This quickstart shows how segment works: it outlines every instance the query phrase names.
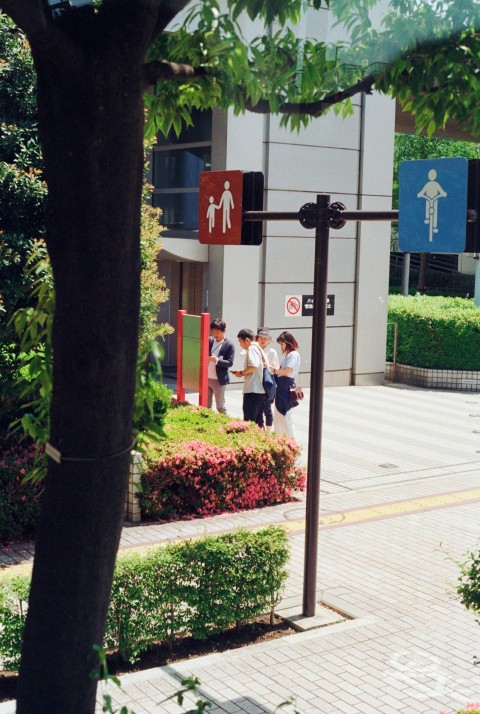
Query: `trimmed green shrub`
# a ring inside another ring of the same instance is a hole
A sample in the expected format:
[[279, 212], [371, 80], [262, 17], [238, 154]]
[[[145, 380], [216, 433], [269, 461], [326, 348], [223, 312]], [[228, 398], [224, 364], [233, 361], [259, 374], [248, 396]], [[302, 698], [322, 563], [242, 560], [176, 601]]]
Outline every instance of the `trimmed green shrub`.
[[186, 635], [201, 639], [260, 614], [270, 611], [278, 604], [287, 575], [285, 567], [288, 561], [289, 550], [286, 532], [281, 527], [271, 526], [259, 532], [244, 531], [168, 545], [152, 550], [146, 556], [130, 555], [121, 556], [116, 566], [105, 641], [107, 647], [118, 649], [124, 659], [134, 662], [140, 653], [156, 642], [163, 641], [171, 648], [176, 638]]
[[[201, 639], [269, 611], [278, 604], [287, 576], [286, 566], [289, 555], [288, 537], [284, 529], [275, 525], [257, 532], [241, 531], [197, 540], [171, 544], [150, 550], [146, 555], [132, 554], [120, 555], [116, 565], [107, 622], [104, 646], [111, 649], [118, 649], [123, 658], [134, 663], [141, 653], [157, 642], [166, 642], [171, 648], [176, 638], [186, 635]], [[5, 669], [18, 669], [29, 587], [27, 578], [16, 578], [0, 584], [0, 658]]]
[[[480, 309], [476, 308], [472, 299], [442, 297], [390, 295], [389, 299], [388, 316], [389, 322], [396, 322], [398, 326], [398, 339], [397, 362], [420, 367], [441, 369], [480, 370]], [[393, 330], [389, 330], [387, 342], [387, 361], [393, 360]]]
[[[165, 520], [253, 508], [288, 501], [295, 490], [304, 489], [305, 475], [295, 463], [300, 450], [295, 441], [287, 437], [267, 434], [251, 422], [232, 422], [222, 415], [213, 415], [210, 410], [183, 405], [171, 410], [165, 429], [169, 437], [165, 442], [150, 449], [146, 472], [142, 475], [139, 499], [144, 517]], [[194, 433], [196, 438], [187, 440]], [[200, 432], [203, 441], [197, 439]]]
[[0, 586], [0, 654], [3, 670], [17, 670], [20, 663], [21, 646], [26, 616], [27, 604], [30, 584], [27, 576], [13, 578]]
[[470, 610], [480, 617], [480, 552], [471, 552], [465, 562], [460, 564], [460, 571], [459, 584], [457, 587], [457, 593], [462, 604], [469, 610]]
[[194, 550], [194, 561], [201, 564], [199, 569], [197, 582], [190, 585], [193, 609], [193, 615], [188, 629], [194, 638], [201, 639], [209, 635], [226, 629], [233, 624], [237, 625], [269, 610], [273, 618], [273, 609], [279, 602], [280, 594], [287, 576], [285, 568], [288, 557], [287, 537], [285, 531], [278, 527], [271, 527], [259, 532], [241, 531], [216, 538], [206, 538], [197, 543], [192, 543]]

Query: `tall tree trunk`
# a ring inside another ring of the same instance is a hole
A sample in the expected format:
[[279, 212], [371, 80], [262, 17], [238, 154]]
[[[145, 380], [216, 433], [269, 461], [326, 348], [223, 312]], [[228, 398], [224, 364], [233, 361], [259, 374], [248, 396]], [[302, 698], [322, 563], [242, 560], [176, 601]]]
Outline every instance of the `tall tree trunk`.
[[116, 551], [118, 547], [128, 473], [138, 331], [140, 268], [139, 230], [143, 153], [143, 116], [141, 62], [120, 47], [114, 61], [103, 63], [98, 52], [70, 58], [63, 55], [57, 64], [36, 56], [41, 134], [49, 191], [47, 241], [55, 278], [56, 306], [53, 333], [54, 368], [50, 442], [66, 457], [76, 459], [58, 464], [49, 459], [43, 506], [37, 539], [30, 600], [22, 655], [17, 705], [18, 714], [91, 714], [95, 707], [96, 682], [88, 675], [97, 663], [91, 647], [102, 642]]

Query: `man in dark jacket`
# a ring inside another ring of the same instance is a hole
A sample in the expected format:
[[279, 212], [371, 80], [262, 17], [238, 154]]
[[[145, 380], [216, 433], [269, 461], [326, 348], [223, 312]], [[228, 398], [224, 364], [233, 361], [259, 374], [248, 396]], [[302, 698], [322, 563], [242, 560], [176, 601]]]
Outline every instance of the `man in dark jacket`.
[[221, 319], [217, 319], [212, 321], [210, 328], [212, 335], [209, 339], [208, 380], [208, 407], [212, 408], [213, 397], [215, 397], [216, 409], [221, 413], [226, 413], [225, 400], [225, 388], [229, 381], [229, 370], [232, 366], [234, 361], [235, 349], [233, 343], [225, 338], [226, 326], [225, 322]]

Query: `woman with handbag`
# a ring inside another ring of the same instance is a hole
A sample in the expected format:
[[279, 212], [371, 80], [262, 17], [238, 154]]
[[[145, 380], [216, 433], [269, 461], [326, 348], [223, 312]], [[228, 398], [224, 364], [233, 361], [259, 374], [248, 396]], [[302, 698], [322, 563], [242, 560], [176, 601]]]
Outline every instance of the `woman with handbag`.
[[283, 331], [277, 339], [283, 355], [279, 368], [275, 369], [274, 372], [277, 376], [277, 388], [275, 400], [274, 427], [275, 432], [279, 434], [286, 434], [295, 439], [296, 435], [292, 417], [292, 408], [298, 405], [298, 401], [292, 401], [290, 398], [290, 389], [296, 386], [295, 381], [299, 374], [301, 361], [298, 349], [298, 344], [291, 332]]

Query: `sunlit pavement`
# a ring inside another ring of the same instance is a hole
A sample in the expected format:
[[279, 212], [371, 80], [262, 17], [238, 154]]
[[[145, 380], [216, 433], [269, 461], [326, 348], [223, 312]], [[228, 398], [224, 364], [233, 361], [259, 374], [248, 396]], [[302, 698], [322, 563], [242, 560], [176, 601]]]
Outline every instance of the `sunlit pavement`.
[[[175, 703], [159, 703], [179, 687], [179, 678], [192, 674], [201, 679], [200, 695], [213, 703], [209, 712], [272, 713], [281, 702], [293, 696], [298, 712], [396, 714], [453, 712], [468, 702], [480, 700], [480, 670], [473, 665], [474, 655], [480, 655], [480, 627], [455, 599], [459, 560], [480, 544], [480, 395], [387, 387], [326, 388], [324, 402], [318, 571], [318, 599], [335, 603], [355, 618], [343, 624], [312, 630], [274, 641], [122, 677], [122, 690], [109, 690], [119, 706], [127, 706], [137, 714], [181, 711]], [[303, 581], [304, 504], [302, 500], [276, 507], [173, 524], [124, 527], [121, 546], [127, 550], [168, 540], [221, 532], [238, 527], [259, 527], [273, 522], [287, 525], [293, 550], [284, 604], [301, 607]], [[309, 390], [305, 390], [306, 398], [294, 412], [304, 464], [307, 451]], [[227, 406], [232, 418], [241, 416], [241, 391], [228, 391]], [[14, 711], [12, 703], [0, 705], [0, 714]]]

